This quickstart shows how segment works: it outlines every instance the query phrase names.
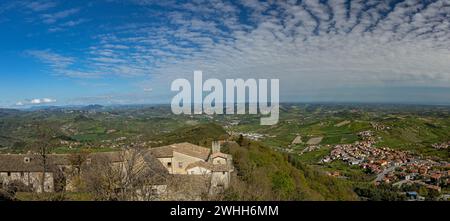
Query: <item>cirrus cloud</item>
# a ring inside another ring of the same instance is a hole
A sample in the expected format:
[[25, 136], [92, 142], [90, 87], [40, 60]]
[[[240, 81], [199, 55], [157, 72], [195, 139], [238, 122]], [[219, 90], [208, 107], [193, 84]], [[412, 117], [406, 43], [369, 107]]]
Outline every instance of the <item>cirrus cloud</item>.
[[[384, 87], [450, 87], [450, 0], [358, 0], [350, 1], [346, 0], [262, 1], [255, 0], [235, 1], [216, 0], [208, 1], [146, 1], [131, 0], [128, 4], [136, 4], [141, 9], [133, 15], [138, 19], [109, 27], [93, 36], [94, 42], [84, 49], [85, 53], [76, 58], [66, 59], [64, 55], [57, 56], [48, 52], [33, 54], [59, 74], [75, 78], [94, 76], [102, 78], [118, 77], [147, 77], [148, 81], [142, 82], [142, 87], [151, 88], [155, 97], [170, 93], [170, 82], [178, 78], [191, 78], [193, 70], [202, 70], [206, 77], [225, 78], [279, 78], [282, 85], [281, 95], [291, 95], [295, 98], [299, 94], [317, 93], [335, 88], [358, 88], [351, 97], [358, 97], [359, 91], [365, 88]], [[68, 11], [63, 15], [76, 13], [79, 11]]]

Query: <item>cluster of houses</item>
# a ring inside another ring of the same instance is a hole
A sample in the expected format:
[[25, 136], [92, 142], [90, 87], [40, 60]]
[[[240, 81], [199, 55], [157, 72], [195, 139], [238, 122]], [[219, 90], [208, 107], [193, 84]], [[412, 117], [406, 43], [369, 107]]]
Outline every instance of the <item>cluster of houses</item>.
[[408, 161], [408, 155], [406, 152], [393, 150], [388, 148], [377, 148], [372, 146], [373, 143], [369, 141], [360, 141], [353, 144], [348, 144], [336, 145], [333, 149], [329, 155], [322, 159], [322, 163], [327, 163], [336, 160], [341, 160], [351, 165], [359, 165], [364, 168], [374, 173], [381, 173], [384, 168], [391, 166], [399, 165], [404, 163]]
[[357, 165], [369, 172], [377, 175], [375, 183], [390, 183], [399, 186], [414, 183], [440, 192], [442, 186], [448, 186], [450, 183], [450, 163], [446, 162], [438, 162], [428, 159], [422, 159], [407, 152], [395, 150], [388, 148], [378, 148], [373, 146], [373, 142], [369, 141], [362, 141], [352, 144], [335, 145], [329, 156], [324, 157], [321, 161], [323, 163], [328, 163], [335, 160], [340, 160], [346, 162], [350, 165]]
[[360, 140], [368, 141], [374, 143], [372, 142], [376, 142], [376, 141], [373, 135], [373, 131], [369, 130], [367, 131], [363, 131], [358, 133], [358, 136], [362, 139]]
[[441, 187], [450, 185], [450, 163], [446, 162], [438, 162], [431, 160], [416, 160], [407, 163], [399, 167], [394, 171], [387, 173], [382, 181], [382, 182], [391, 183], [396, 186], [401, 186], [404, 184], [418, 184], [426, 187], [426, 188], [435, 190], [441, 193]]
[[432, 147], [436, 149], [448, 149], [450, 146], [450, 141], [447, 142], [439, 143], [432, 144]]
[[261, 140], [266, 137], [266, 135], [257, 133], [247, 133], [241, 132], [229, 131], [229, 134], [232, 136], [239, 136], [241, 135], [246, 138], [252, 140], [257, 141]]
[[320, 149], [322, 147], [319, 145], [311, 145], [306, 147], [298, 154], [301, 155], [305, 153], [315, 151]]
[[[188, 143], [180, 143], [154, 148], [146, 148], [139, 152], [139, 165], [149, 171], [151, 171], [151, 177], [162, 177], [175, 176], [185, 181], [192, 180], [207, 180], [210, 194], [214, 194], [224, 190], [230, 186], [231, 174], [234, 170], [232, 156], [221, 152], [221, 146], [224, 142], [216, 141], [212, 143], [212, 148], [208, 148]], [[92, 153], [87, 156], [79, 167], [74, 166], [72, 155], [62, 154], [49, 154], [44, 156], [36, 154], [4, 154], [0, 155], [0, 188], [4, 187], [13, 182], [19, 182], [33, 191], [38, 192], [49, 192], [60, 191], [57, 182], [63, 180], [64, 191], [76, 191], [74, 184], [74, 171], [75, 167], [81, 172], [97, 162], [103, 160], [119, 168], [123, 168], [130, 162], [133, 157], [128, 151], [118, 151], [114, 152]], [[166, 179], [160, 179], [154, 186], [160, 192], [164, 192], [170, 184], [163, 181]]]
[[386, 129], [388, 130], [391, 128], [387, 126], [385, 126], [385, 125], [378, 122], [372, 122], [370, 123], [373, 128], [378, 131], [381, 131]]

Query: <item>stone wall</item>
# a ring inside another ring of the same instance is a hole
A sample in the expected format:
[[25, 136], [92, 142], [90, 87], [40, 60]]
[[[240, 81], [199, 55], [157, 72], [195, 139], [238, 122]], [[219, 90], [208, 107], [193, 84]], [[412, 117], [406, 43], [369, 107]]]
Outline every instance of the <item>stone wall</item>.
[[[42, 178], [42, 172], [0, 172], [0, 180], [3, 185], [3, 187], [5, 187], [10, 183], [14, 181], [19, 181], [28, 186], [34, 191], [40, 193], [42, 192], [42, 188], [41, 184]], [[45, 172], [44, 187], [44, 191], [47, 192], [53, 192], [54, 190], [54, 178], [53, 173], [49, 172]]]

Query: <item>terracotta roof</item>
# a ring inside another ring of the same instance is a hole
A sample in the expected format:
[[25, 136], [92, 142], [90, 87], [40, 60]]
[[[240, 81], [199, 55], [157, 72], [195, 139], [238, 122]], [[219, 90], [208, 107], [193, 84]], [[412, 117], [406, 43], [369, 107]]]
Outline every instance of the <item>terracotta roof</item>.
[[167, 170], [159, 160], [151, 154], [147, 152], [143, 154], [143, 158], [146, 163], [147, 166], [154, 172], [160, 174], [169, 174]]
[[166, 184], [167, 180], [170, 176], [169, 172], [167, 170], [162, 164], [155, 156], [148, 152], [143, 152], [142, 156], [145, 162], [146, 168], [145, 172], [147, 176], [145, 177], [152, 177], [152, 182], [155, 184]]
[[151, 148], [149, 150], [155, 157], [160, 158], [169, 158], [173, 157], [173, 152], [177, 152], [183, 154], [201, 159], [206, 161], [209, 157], [211, 150], [208, 148], [203, 147], [189, 143], [185, 142], [186, 143], [181, 143], [164, 146], [161, 147]]
[[203, 147], [189, 143], [177, 143], [179, 144], [174, 144], [169, 146], [173, 147], [174, 152], [182, 153], [183, 154], [194, 157], [199, 158], [206, 161], [209, 157], [211, 150], [208, 148]]
[[[0, 154], [0, 171], [5, 172], [38, 172], [43, 171], [43, 165], [42, 157], [37, 154]], [[47, 154], [47, 169], [50, 171], [61, 165], [70, 165], [69, 154]], [[116, 151], [118, 152], [109, 152], [93, 153], [88, 155], [86, 159], [91, 159], [93, 161], [103, 159], [113, 163], [118, 162], [123, 162], [123, 157], [122, 152]]]
[[161, 147], [157, 147], [148, 149], [149, 154], [150, 153], [157, 158], [169, 158], [173, 157], [173, 148], [169, 146], [163, 146]]
[[232, 167], [231, 169], [230, 166], [222, 164], [214, 164], [207, 162], [200, 161], [193, 163], [187, 166], [186, 169], [186, 170], [191, 169], [196, 167], [200, 167], [205, 168], [214, 172], [223, 172], [232, 171]]
[[119, 151], [116, 151], [112, 152], [104, 152], [92, 153], [87, 156], [87, 159], [95, 160], [98, 159], [107, 159], [109, 162], [114, 163], [119, 162], [123, 162], [123, 152]]
[[[43, 171], [43, 161], [41, 156], [36, 154], [2, 154], [0, 157], [0, 172], [39, 172]], [[63, 165], [68, 163], [68, 160], [66, 159], [66, 155], [48, 155], [47, 158], [47, 164], [46, 162], [47, 171], [54, 171], [57, 165]]]

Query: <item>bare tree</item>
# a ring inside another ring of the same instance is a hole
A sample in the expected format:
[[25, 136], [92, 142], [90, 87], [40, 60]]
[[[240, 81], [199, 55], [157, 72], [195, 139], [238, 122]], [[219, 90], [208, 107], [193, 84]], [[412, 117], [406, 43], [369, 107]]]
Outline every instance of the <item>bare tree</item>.
[[56, 140], [57, 142], [56, 135], [58, 130], [55, 125], [50, 122], [43, 121], [35, 124], [36, 130], [36, 134], [37, 136], [35, 141], [31, 144], [33, 149], [37, 152], [39, 162], [42, 169], [41, 186], [41, 191], [45, 193], [45, 181], [47, 173], [50, 168], [49, 156], [50, 152], [56, 145]]
[[72, 167], [74, 168], [74, 172], [79, 176], [81, 175], [81, 168], [83, 164], [86, 160], [90, 152], [87, 150], [84, 149], [79, 152], [71, 153], [67, 158], [67, 159]]
[[[164, 189], [161, 184], [166, 183], [166, 177], [162, 174], [168, 171], [161, 171], [162, 169], [155, 168], [154, 164], [158, 163], [156, 158], [151, 158], [142, 148], [133, 148], [124, 151], [106, 154], [91, 154], [91, 163], [85, 165], [82, 175], [86, 187], [86, 191], [93, 193], [98, 200], [153, 200], [157, 199], [158, 191]], [[116, 159], [120, 159], [120, 162], [113, 162], [112, 157]]]
[[109, 201], [118, 200], [116, 192], [116, 188], [120, 180], [119, 170], [115, 168], [110, 160], [106, 156], [98, 155], [94, 157], [92, 155], [83, 166], [81, 175], [84, 185], [85, 191], [93, 194], [96, 200], [105, 200]]
[[144, 200], [146, 201], [158, 199], [160, 193], [165, 191], [165, 186], [168, 181], [168, 172], [157, 159], [152, 156], [143, 147], [132, 147], [123, 152], [123, 157], [124, 161], [123, 168], [123, 189], [122, 195], [124, 200]]

